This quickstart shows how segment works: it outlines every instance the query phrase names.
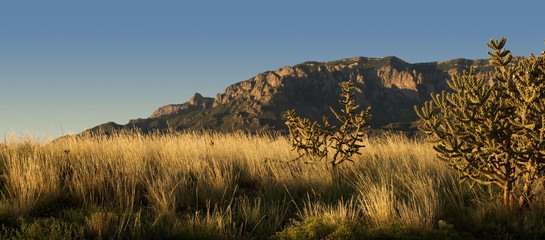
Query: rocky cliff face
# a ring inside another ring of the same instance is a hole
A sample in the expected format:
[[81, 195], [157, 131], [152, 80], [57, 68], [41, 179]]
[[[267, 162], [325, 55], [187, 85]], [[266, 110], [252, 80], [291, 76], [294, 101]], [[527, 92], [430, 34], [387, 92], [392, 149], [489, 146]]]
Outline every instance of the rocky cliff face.
[[213, 102], [213, 98], [203, 97], [198, 93], [195, 93], [193, 97], [186, 103], [182, 104], [174, 104], [168, 105], [161, 107], [152, 114], [149, 118], [157, 118], [171, 115], [182, 114], [191, 111], [206, 109], [211, 107]]
[[287, 66], [274, 71], [263, 72], [250, 79], [228, 86], [224, 93], [218, 93], [215, 98], [206, 98], [197, 93], [186, 103], [169, 105], [160, 108], [147, 119], [134, 120], [120, 128], [140, 128], [145, 131], [173, 128], [178, 130], [208, 128], [219, 130], [234, 130], [241, 129], [253, 131], [264, 130], [285, 130], [283, 114], [290, 109], [295, 109], [301, 115], [318, 120], [323, 114], [330, 115], [328, 106], [339, 106], [340, 82], [351, 80], [356, 84], [356, 101], [363, 107], [371, 106], [373, 117], [370, 123], [372, 127], [381, 128], [396, 126], [408, 126], [417, 119], [412, 106], [421, 104], [430, 99], [431, 92], [439, 92], [448, 89], [446, 81], [453, 74], [469, 70], [471, 66], [475, 66], [478, 76], [490, 79], [493, 73], [493, 67], [489, 65], [487, 60], [475, 60], [459, 59], [443, 62], [409, 64], [396, 57], [374, 58], [357, 57], [329, 62], [307, 62], [293, 66]]

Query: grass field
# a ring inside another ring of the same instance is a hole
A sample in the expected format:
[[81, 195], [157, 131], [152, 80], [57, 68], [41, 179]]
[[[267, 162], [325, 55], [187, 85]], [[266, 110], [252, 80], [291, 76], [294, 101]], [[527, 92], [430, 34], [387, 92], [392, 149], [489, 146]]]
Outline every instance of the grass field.
[[269, 239], [458, 239], [539, 239], [545, 237], [545, 200], [539, 197], [529, 209], [506, 209], [495, 198], [499, 192], [497, 188], [458, 181], [460, 176], [444, 163], [437, 160], [431, 144], [390, 133], [364, 140], [365, 147], [353, 163], [347, 163], [334, 170], [323, 169], [323, 165], [289, 161], [297, 157], [284, 136], [258, 136], [241, 133], [224, 134], [206, 133], [142, 134], [134, 133], [122, 133], [112, 136], [66, 137], [53, 141], [11, 137], [0, 145], [0, 209], [1, 239]]

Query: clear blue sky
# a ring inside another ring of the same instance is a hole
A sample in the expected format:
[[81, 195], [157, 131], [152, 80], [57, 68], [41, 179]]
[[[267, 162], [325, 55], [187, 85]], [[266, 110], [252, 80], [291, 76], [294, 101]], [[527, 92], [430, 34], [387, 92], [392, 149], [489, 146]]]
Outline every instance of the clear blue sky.
[[545, 21], [543, 17], [544, 1], [465, 1], [387, 1], [260, 1], [164, 1], [112, 0], [76, 1], [11, 0], [0, 2], [0, 134], [14, 133], [23, 136], [27, 130], [34, 135], [55, 137], [68, 132], [75, 133], [111, 120], [123, 124], [131, 119], [148, 117], [158, 107], [169, 104], [186, 102], [195, 91], [211, 98], [233, 83], [249, 79], [258, 73], [310, 60], [325, 61], [358, 56], [379, 57], [394, 55], [412, 63], [447, 60], [455, 58], [487, 58], [485, 43], [491, 38], [508, 37], [508, 47], [516, 55], [528, 56], [530, 52], [539, 53], [545, 49]]

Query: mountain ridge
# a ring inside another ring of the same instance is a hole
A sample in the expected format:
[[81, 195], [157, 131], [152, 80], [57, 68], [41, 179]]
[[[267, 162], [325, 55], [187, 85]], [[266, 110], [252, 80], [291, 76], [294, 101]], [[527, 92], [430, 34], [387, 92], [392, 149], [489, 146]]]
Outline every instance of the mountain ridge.
[[[252, 132], [271, 131], [286, 131], [283, 114], [290, 109], [294, 109], [303, 116], [320, 121], [323, 114], [331, 117], [329, 106], [337, 107], [340, 91], [339, 82], [351, 80], [355, 83], [355, 100], [362, 108], [370, 106], [373, 117], [370, 122], [371, 127], [378, 129], [388, 128], [409, 131], [415, 131], [413, 122], [418, 119], [413, 109], [413, 105], [421, 105], [430, 98], [430, 93], [448, 90], [446, 81], [452, 74], [467, 71], [474, 65], [478, 78], [484, 77], [492, 81], [494, 69], [485, 58], [475, 60], [459, 58], [442, 62], [408, 63], [394, 56], [379, 58], [357, 57], [325, 62], [310, 61], [261, 73], [247, 80], [235, 83], [227, 87], [223, 93], [218, 93], [215, 98], [204, 97], [197, 93], [186, 103], [165, 105], [159, 108], [147, 118], [131, 120], [128, 124], [122, 125], [111, 122], [100, 125], [87, 131], [101, 131], [106, 133], [122, 129], [139, 129], [145, 132], [156, 131], [195, 129], [210, 129], [218, 131], [226, 131], [243, 130]], [[513, 62], [519, 61], [523, 57], [515, 57]]]

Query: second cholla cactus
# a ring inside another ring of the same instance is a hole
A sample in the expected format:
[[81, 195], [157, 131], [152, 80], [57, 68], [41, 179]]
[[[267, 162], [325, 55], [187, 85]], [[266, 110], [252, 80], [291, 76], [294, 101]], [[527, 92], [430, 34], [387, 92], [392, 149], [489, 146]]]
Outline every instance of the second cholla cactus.
[[503, 189], [503, 201], [505, 205], [516, 205], [527, 208], [539, 192], [534, 191], [545, 174], [545, 52], [539, 57], [532, 56], [511, 65], [512, 56], [510, 52], [504, 49], [506, 39], [502, 37], [500, 41], [492, 39], [487, 45], [493, 52], [488, 53], [491, 57], [490, 63], [495, 66], [494, 80], [491, 86], [486, 78], [478, 78], [473, 68], [462, 75], [454, 74], [448, 83], [453, 92], [432, 95], [432, 99], [421, 108], [414, 106], [423, 123], [420, 128], [435, 143], [434, 148], [438, 153], [438, 158], [446, 162], [461, 173], [464, 179], [468, 178], [483, 184], [495, 184]]
[[364, 147], [361, 143], [365, 134], [365, 128], [367, 125], [367, 120], [371, 118], [370, 108], [357, 114], [356, 111], [359, 107], [355, 103], [353, 99], [355, 93], [351, 91], [354, 87], [353, 81], [341, 82], [342, 91], [340, 103], [345, 107], [338, 112], [330, 107], [332, 112], [341, 124], [338, 128], [329, 124], [327, 117], [323, 116], [323, 126], [317, 122], [312, 122], [308, 119], [296, 116], [295, 110], [288, 111], [285, 115], [287, 119], [286, 125], [288, 126], [289, 130], [291, 144], [293, 148], [300, 155], [294, 160], [305, 159], [309, 162], [317, 162], [324, 161], [325, 167], [334, 167], [345, 161], [352, 161], [353, 154], [362, 154], [358, 151]]

